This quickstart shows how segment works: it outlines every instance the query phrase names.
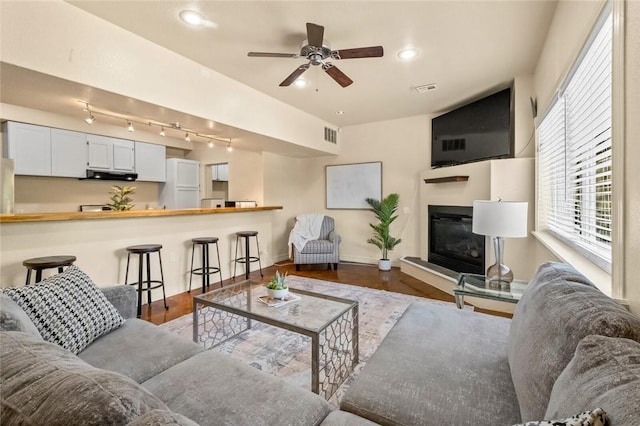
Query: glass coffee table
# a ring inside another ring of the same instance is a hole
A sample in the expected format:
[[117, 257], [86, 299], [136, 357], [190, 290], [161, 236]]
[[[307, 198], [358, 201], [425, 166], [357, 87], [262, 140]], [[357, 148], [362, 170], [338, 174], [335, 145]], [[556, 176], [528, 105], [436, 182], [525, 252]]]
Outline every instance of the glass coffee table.
[[488, 281], [484, 275], [471, 274], [467, 273], [460, 273], [458, 279], [457, 284], [453, 291], [455, 296], [456, 304], [460, 310], [464, 307], [464, 295], [513, 303], [517, 303], [520, 299], [528, 283], [527, 281], [515, 280], [507, 286], [502, 285], [498, 286]]
[[193, 341], [210, 349], [251, 328], [253, 320], [305, 335], [310, 337], [312, 343], [311, 390], [328, 400], [352, 371], [359, 361], [358, 348], [358, 302], [331, 296], [290, 288], [290, 292], [301, 298], [278, 307], [270, 306], [257, 299], [268, 295], [264, 283], [248, 280], [193, 297]]

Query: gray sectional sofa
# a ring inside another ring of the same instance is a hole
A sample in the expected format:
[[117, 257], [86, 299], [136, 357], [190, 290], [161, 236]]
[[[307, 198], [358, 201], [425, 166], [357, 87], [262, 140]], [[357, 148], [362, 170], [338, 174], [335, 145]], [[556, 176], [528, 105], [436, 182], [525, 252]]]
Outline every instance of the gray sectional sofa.
[[[243, 364], [227, 356], [210, 351], [136, 318], [136, 291], [129, 285], [98, 290], [83, 273], [72, 266], [68, 282], [45, 283], [0, 293], [0, 372], [2, 377], [0, 413], [2, 424], [91, 425], [114, 424], [145, 425], [369, 425], [373, 424], [414, 425], [507, 425], [544, 419], [563, 419], [598, 407], [606, 410], [613, 426], [640, 425], [640, 320], [594, 287], [590, 282], [567, 265], [551, 263], [541, 266], [517, 307], [512, 320], [421, 302], [411, 305], [352, 383], [341, 401], [340, 411], [332, 411], [324, 399]], [[67, 308], [53, 302], [74, 292], [73, 299], [112, 329], [105, 331], [91, 321], [64, 313]], [[64, 331], [33, 325], [56, 314], [65, 325]], [[23, 294], [42, 289], [53, 292], [36, 302]], [[42, 340], [46, 334], [47, 340], [61, 338], [59, 345]], [[94, 305], [86, 300], [105, 300]]]
[[340, 409], [386, 425], [510, 425], [522, 422], [568, 418], [598, 408], [606, 410], [612, 426], [640, 426], [640, 319], [600, 291], [572, 267], [558, 263], [548, 263], [541, 266], [529, 284], [511, 319], [497, 317], [425, 303], [415, 303], [407, 309], [351, 385], [341, 401]]
[[[125, 320], [121, 325], [92, 341], [76, 355], [58, 345], [44, 341], [41, 335], [52, 331], [36, 327], [25, 311], [46, 312], [49, 316], [65, 310], [61, 305], [53, 309], [38, 302], [20, 305], [6, 295], [6, 288], [0, 296], [0, 322], [1, 424], [86, 425], [319, 425], [372, 424], [346, 412], [332, 411], [325, 399], [224, 355], [209, 351], [145, 321], [136, 319], [136, 290], [128, 285], [101, 289], [102, 293]], [[43, 285], [51, 290], [78, 285], [77, 281], [90, 279], [77, 270], [67, 270], [75, 282], [40, 283], [27, 291]], [[54, 294], [45, 296], [45, 304], [52, 305], [46, 300], [56, 298]], [[91, 305], [90, 310], [94, 312], [103, 307]], [[69, 330], [74, 327], [70, 317], [68, 322]], [[75, 294], [74, 299], [83, 297]]]

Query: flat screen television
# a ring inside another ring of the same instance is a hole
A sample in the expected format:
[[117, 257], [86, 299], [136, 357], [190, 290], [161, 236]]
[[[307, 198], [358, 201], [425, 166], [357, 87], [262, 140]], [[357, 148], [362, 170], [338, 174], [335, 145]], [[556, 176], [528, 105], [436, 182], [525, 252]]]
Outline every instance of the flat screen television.
[[510, 87], [455, 109], [432, 119], [431, 167], [434, 168], [490, 159], [514, 157], [513, 107], [512, 88]]

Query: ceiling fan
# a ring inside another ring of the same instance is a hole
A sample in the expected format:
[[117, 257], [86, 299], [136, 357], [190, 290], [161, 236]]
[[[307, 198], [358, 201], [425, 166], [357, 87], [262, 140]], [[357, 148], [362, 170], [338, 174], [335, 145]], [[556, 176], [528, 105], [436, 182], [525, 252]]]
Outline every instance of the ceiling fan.
[[280, 84], [280, 86], [289, 86], [308, 69], [312, 65], [316, 66], [321, 65], [323, 70], [339, 84], [343, 87], [346, 87], [353, 83], [351, 79], [328, 60], [352, 59], [356, 58], [379, 57], [383, 57], [383, 46], [377, 46], [337, 50], [331, 50], [329, 43], [323, 39], [324, 33], [324, 27], [313, 23], [306, 23], [307, 39], [303, 41], [300, 53], [279, 53], [257, 52], [249, 52], [247, 56], [254, 57], [299, 58], [306, 58], [309, 62], [300, 66], [283, 81]]

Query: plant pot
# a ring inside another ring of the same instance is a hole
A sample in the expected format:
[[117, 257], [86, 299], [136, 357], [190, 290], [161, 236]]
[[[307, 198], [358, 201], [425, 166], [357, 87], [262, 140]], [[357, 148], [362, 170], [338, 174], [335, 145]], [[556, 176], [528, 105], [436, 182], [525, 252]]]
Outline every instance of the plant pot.
[[271, 299], [278, 299], [282, 300], [287, 296], [289, 292], [289, 288], [278, 290], [276, 290], [267, 288], [267, 290], [268, 294]]
[[391, 268], [391, 260], [387, 259], [380, 259], [379, 262], [379, 270], [384, 271], [389, 271]]

